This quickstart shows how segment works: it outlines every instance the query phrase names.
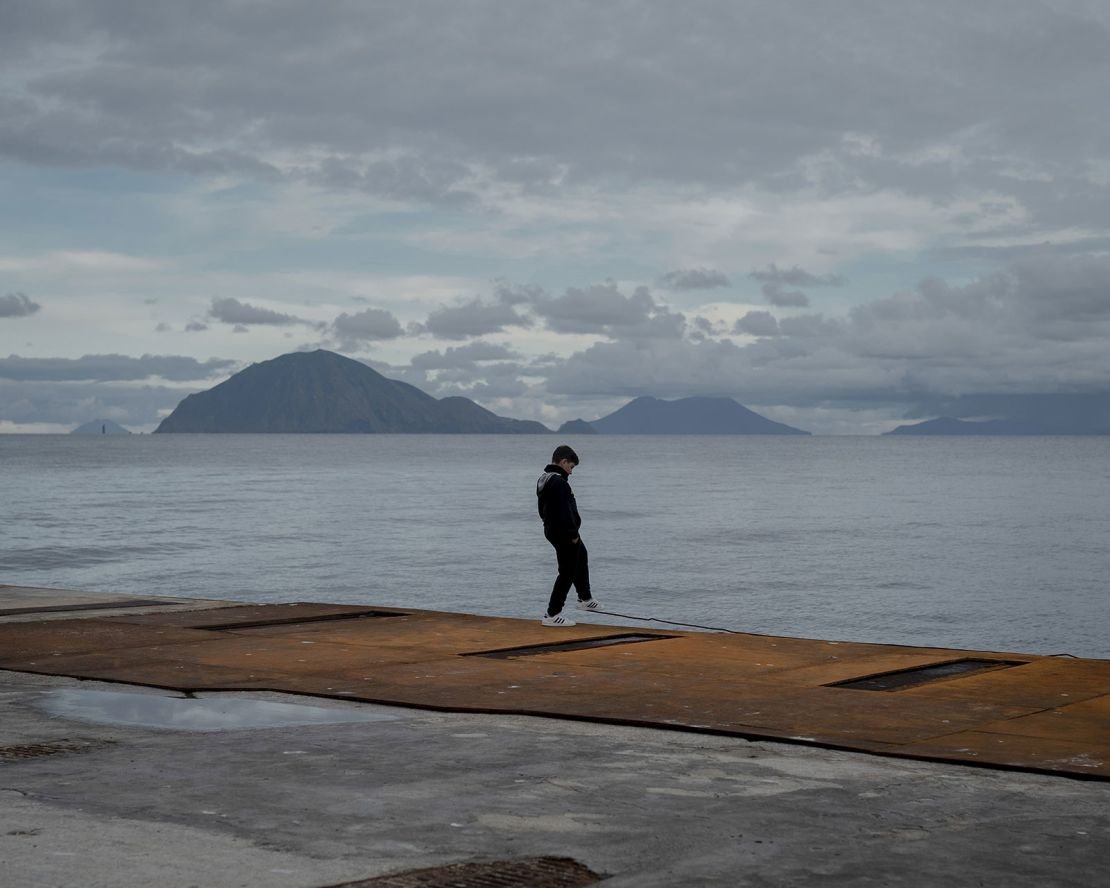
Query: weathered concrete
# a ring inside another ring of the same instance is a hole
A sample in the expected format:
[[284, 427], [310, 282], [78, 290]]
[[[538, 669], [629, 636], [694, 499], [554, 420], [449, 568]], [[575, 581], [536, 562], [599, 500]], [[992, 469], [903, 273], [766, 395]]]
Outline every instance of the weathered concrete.
[[[1110, 784], [918, 762], [669, 731], [523, 717], [388, 710], [397, 719], [372, 723], [201, 733], [112, 726], [50, 717], [42, 710], [45, 693], [79, 684], [71, 679], [0, 672], [0, 748], [67, 742], [72, 751], [0, 761], [0, 852], [5, 886], [301, 886], [305, 888], [456, 861], [547, 855], [572, 857], [609, 878], [607, 888], [673, 888], [677, 886], [982, 886], [1100, 886], [1110, 883]], [[249, 696], [295, 703], [304, 698], [267, 694]], [[311, 700], [312, 706], [360, 707], [338, 701]], [[86, 682], [80, 687], [121, 691], [125, 687]]]

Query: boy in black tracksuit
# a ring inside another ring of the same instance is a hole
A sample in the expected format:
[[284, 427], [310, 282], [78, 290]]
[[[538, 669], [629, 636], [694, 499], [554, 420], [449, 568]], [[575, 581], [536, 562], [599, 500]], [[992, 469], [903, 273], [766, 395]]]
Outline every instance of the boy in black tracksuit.
[[537, 481], [538, 512], [543, 521], [545, 538], [555, 548], [558, 565], [558, 574], [553, 587], [546, 613], [541, 622], [546, 626], [575, 626], [575, 621], [561, 615], [571, 584], [576, 588], [579, 609], [597, 611], [601, 605], [591, 595], [588, 565], [588, 554], [579, 534], [581, 520], [574, 495], [567, 480], [579, 462], [576, 453], [568, 445], [561, 445], [554, 450], [551, 461]]

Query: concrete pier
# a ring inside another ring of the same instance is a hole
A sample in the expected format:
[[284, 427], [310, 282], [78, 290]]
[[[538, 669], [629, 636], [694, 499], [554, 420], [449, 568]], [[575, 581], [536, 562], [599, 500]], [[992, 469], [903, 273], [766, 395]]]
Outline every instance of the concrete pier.
[[[269, 605], [136, 600], [0, 587], [0, 807], [0, 857], [18, 885], [336, 885], [435, 866], [565, 857], [614, 885], [1102, 885], [1110, 879], [1109, 661], [636, 629], [594, 622], [558, 631], [531, 621], [344, 605]], [[147, 724], [118, 715], [96, 718], [97, 705], [133, 693], [139, 713], [152, 696], [184, 703], [233, 700], [241, 711], [265, 702], [336, 710], [335, 723], [224, 727]], [[376, 714], [362, 722], [339, 718], [350, 711]]]

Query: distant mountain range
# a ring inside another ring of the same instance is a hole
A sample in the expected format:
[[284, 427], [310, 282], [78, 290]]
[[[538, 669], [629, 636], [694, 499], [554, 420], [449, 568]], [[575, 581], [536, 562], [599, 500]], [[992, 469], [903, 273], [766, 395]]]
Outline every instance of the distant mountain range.
[[187, 396], [159, 425], [155, 433], [473, 433], [496, 434], [551, 433], [541, 423], [500, 417], [468, 399], [456, 396], [438, 400], [409, 384], [388, 378], [360, 362], [324, 350], [291, 353], [250, 366], [211, 389]]
[[[811, 433], [763, 417], [728, 397], [692, 397], [668, 401], [646, 396], [637, 398], [608, 416], [586, 423], [576, 420], [599, 434], [705, 435], [807, 435]], [[570, 433], [569, 423], [560, 428], [560, 432]]]
[[[292, 353], [249, 366], [211, 389], [187, 396], [159, 425], [155, 433], [428, 433], [551, 434], [551, 430], [538, 422], [501, 417], [462, 397], [434, 398], [412, 385], [388, 378], [360, 362], [324, 350]], [[607, 416], [590, 423], [578, 419], [561, 426], [560, 434], [754, 434], [807, 435], [804, 431], [764, 418], [729, 398], [696, 397], [668, 401], [642, 396]]]
[[[551, 434], [544, 424], [499, 416], [464, 397], [435, 398], [407, 383], [387, 378], [363, 363], [328, 351], [294, 352], [250, 366], [209, 390], [187, 396], [160, 424], [155, 433], [418, 433]], [[693, 397], [670, 400], [644, 396], [636, 398], [607, 416], [588, 422], [578, 418], [559, 428], [561, 435], [809, 435], [804, 431], [766, 418], [727, 397]], [[952, 436], [993, 435], [1110, 435], [1110, 396], [1062, 396], [1015, 399], [1011, 411], [995, 413], [996, 419], [973, 421], [946, 416], [897, 427], [885, 435]], [[112, 420], [98, 419], [79, 426], [71, 434], [131, 434]], [[975, 408], [978, 402], [968, 399], [956, 407]]]
[[919, 423], [899, 426], [883, 434], [903, 436], [1014, 436], [1101, 435], [1110, 434], [1110, 423], [1102, 425], [1093, 420], [1063, 423], [1044, 420], [1020, 419], [1004, 419], [972, 421], [946, 417], [941, 417]]
[[916, 416], [935, 417], [922, 422], [900, 426], [886, 434], [901, 435], [1003, 435], [1008, 436], [1031, 435], [1051, 436], [1110, 435], [1110, 390], [1094, 390], [1082, 392], [1030, 393], [996, 394], [986, 393], [967, 393], [955, 396], [928, 395], [915, 406]]

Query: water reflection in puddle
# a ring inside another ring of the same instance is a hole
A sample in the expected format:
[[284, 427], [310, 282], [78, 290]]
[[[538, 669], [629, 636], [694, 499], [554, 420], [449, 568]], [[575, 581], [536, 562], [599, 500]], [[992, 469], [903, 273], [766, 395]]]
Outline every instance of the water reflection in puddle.
[[247, 697], [237, 694], [212, 694], [194, 698], [161, 695], [66, 688], [46, 693], [40, 706], [52, 716], [110, 724], [206, 732], [244, 729], [384, 721], [397, 720], [401, 715], [361, 708], [337, 708], [286, 703]]

